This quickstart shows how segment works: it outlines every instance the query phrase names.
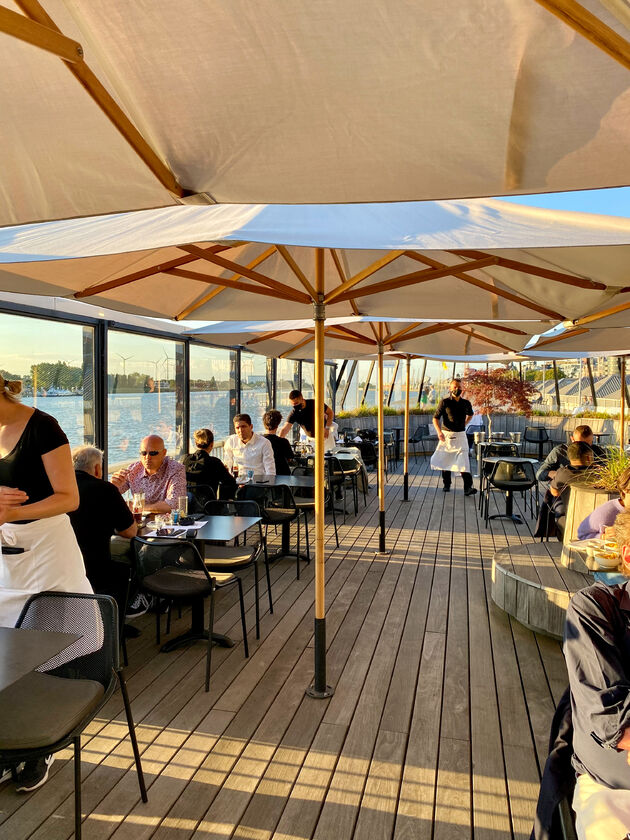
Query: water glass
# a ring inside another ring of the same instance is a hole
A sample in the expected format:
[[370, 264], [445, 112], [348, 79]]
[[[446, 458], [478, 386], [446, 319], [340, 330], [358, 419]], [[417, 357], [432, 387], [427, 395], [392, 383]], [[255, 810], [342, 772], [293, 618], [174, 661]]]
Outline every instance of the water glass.
[[253, 481], [254, 475], [254, 469], [252, 468], [248, 468], [246, 472], [246, 478], [247, 482], [251, 483]]
[[177, 507], [182, 517], [186, 516], [188, 512], [188, 495], [184, 495], [177, 498]]
[[180, 515], [180, 511], [177, 509], [173, 509], [171, 512], [171, 516], [170, 517], [172, 526], [173, 525], [177, 525], [179, 521]]

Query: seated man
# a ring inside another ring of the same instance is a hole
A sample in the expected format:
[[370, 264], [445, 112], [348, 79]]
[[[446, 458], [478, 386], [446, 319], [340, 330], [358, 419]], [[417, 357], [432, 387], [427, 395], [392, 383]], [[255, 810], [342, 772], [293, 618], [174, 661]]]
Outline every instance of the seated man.
[[73, 450], [72, 455], [79, 492], [79, 507], [69, 515], [85, 564], [87, 577], [96, 593], [112, 595], [117, 602], [120, 610], [124, 609], [129, 571], [128, 566], [112, 561], [110, 541], [114, 534], [131, 539], [137, 535], [137, 526], [128, 505], [115, 487], [103, 478], [103, 451], [91, 446], [80, 446]]
[[[564, 652], [569, 676], [573, 725], [573, 765], [578, 775], [573, 801], [578, 839], [583, 840], [617, 840], [626, 837], [630, 824], [630, 582], [612, 586], [599, 582], [574, 594], [568, 607], [565, 628]], [[630, 513], [617, 515], [615, 526], [617, 540], [624, 563], [630, 563]]]
[[236, 434], [229, 436], [224, 443], [224, 463], [230, 471], [235, 464], [241, 469], [253, 469], [255, 474], [276, 475], [276, 469], [274, 455], [271, 444], [265, 437], [254, 432], [250, 414], [237, 414], [234, 419], [234, 426]]
[[142, 441], [140, 449], [140, 460], [117, 472], [112, 477], [112, 482], [123, 495], [129, 488], [132, 493], [145, 492], [145, 511], [167, 514], [178, 505], [178, 498], [187, 495], [185, 468], [182, 464], [168, 457], [163, 439], [156, 435], [150, 435]]
[[617, 479], [617, 487], [620, 495], [620, 499], [612, 499], [599, 506], [580, 523], [577, 535], [579, 539], [590, 539], [599, 537], [605, 530], [613, 525], [618, 514], [624, 512], [630, 508], [630, 468], [625, 468]]
[[[536, 476], [539, 482], [547, 482], [552, 480], [560, 467], [565, 466], [569, 464], [569, 459], [567, 454], [568, 444], [559, 444], [551, 450], [538, 470]], [[571, 442], [583, 442], [589, 445], [593, 452], [594, 458], [600, 459], [605, 457], [605, 451], [600, 447], [593, 443], [593, 432], [589, 425], [580, 425], [575, 428], [571, 438]]]
[[277, 409], [272, 409], [264, 414], [262, 420], [266, 431], [264, 436], [270, 443], [273, 449], [276, 468], [276, 475], [289, 475], [291, 471], [289, 462], [294, 460], [294, 454], [290, 442], [285, 438], [281, 437], [276, 433], [282, 419], [282, 414]]
[[571, 483], [576, 481], [581, 473], [588, 469], [593, 461], [593, 452], [590, 446], [584, 442], [574, 442], [567, 448], [568, 465], [562, 466], [556, 471], [549, 488], [550, 500], [550, 506], [555, 518], [557, 529], [563, 534], [566, 516], [566, 507], [568, 499], [568, 489]]

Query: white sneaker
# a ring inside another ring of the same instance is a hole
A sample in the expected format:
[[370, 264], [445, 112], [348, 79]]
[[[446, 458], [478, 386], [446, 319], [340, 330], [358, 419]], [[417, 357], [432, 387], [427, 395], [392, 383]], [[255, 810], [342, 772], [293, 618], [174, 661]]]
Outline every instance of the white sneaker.
[[125, 618], [128, 619], [132, 619], [140, 616], [146, 613], [151, 605], [151, 601], [143, 593], [139, 593], [127, 608]]

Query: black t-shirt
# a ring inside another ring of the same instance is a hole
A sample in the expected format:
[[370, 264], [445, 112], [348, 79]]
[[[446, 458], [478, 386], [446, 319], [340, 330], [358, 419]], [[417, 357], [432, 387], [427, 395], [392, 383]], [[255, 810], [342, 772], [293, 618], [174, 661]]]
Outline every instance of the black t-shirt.
[[276, 469], [276, 475], [290, 475], [291, 471], [288, 461], [293, 460], [294, 456], [293, 450], [289, 441], [285, 438], [280, 437], [275, 434], [265, 434], [264, 436], [270, 443], [273, 450]]
[[186, 470], [186, 479], [188, 483], [211, 486], [216, 495], [219, 484], [232, 493], [236, 491], [236, 481], [222, 461], [199, 448], [194, 453], [184, 456], [183, 463]]
[[107, 587], [112, 562], [110, 551], [110, 539], [113, 534], [128, 529], [134, 522], [133, 516], [122, 495], [115, 486], [82, 470], [75, 470], [80, 500], [79, 507], [69, 515], [84, 561], [88, 578], [95, 588]]
[[26, 504], [35, 503], [52, 495], [53, 491], [42, 460], [42, 456], [68, 443], [68, 439], [56, 420], [52, 416], [35, 409], [15, 447], [4, 458], [0, 458], [0, 485], [17, 488], [27, 493], [29, 498]]
[[[305, 399], [305, 407], [294, 407], [287, 418], [287, 422], [293, 423], [297, 423], [302, 426], [308, 436], [315, 437], [315, 431], [314, 427], [315, 423], [315, 399]], [[325, 413], [329, 408], [325, 403], [324, 408]]]
[[437, 407], [433, 416], [437, 419], [441, 419], [443, 428], [449, 431], [457, 432], [461, 432], [465, 430], [465, 423], [466, 417], [474, 414], [470, 401], [463, 398], [457, 399], [450, 397], [441, 400]]

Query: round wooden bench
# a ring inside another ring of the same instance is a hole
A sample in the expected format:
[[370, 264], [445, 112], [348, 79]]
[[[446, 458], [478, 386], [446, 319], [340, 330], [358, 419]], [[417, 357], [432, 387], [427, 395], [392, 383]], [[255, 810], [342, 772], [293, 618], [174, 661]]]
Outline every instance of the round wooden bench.
[[562, 638], [566, 611], [571, 596], [577, 591], [592, 584], [594, 580], [585, 565], [578, 559], [568, 567], [561, 564], [562, 544], [555, 541], [510, 546], [495, 552], [492, 569], [492, 599], [498, 606], [530, 629], [558, 638]]

